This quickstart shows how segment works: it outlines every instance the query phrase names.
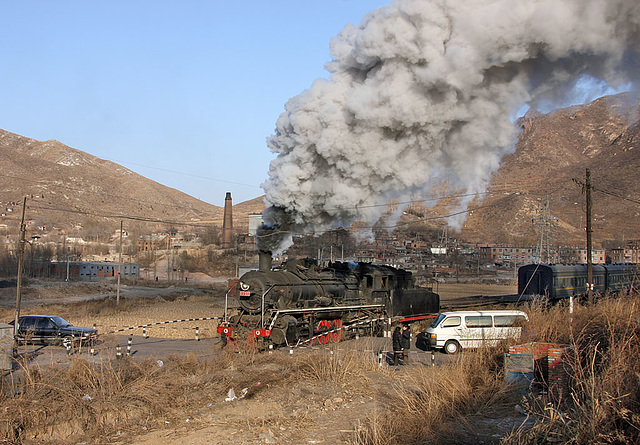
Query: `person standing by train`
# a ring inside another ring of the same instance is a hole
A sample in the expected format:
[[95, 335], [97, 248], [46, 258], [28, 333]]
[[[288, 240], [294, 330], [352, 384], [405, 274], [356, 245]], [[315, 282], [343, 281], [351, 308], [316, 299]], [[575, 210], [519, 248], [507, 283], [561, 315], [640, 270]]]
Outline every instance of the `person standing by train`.
[[400, 357], [402, 353], [402, 338], [401, 329], [398, 325], [394, 331], [392, 336], [393, 358], [393, 366], [398, 366]]
[[401, 340], [403, 360], [403, 364], [408, 364], [409, 352], [410, 347], [411, 343], [411, 333], [409, 327], [406, 323], [402, 328]]

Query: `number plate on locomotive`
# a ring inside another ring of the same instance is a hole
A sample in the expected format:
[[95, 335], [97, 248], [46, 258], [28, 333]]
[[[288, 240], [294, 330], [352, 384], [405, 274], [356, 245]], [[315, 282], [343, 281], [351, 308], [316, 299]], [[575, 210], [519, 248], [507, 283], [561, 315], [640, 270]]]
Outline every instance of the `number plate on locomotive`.
[[248, 296], [246, 297], [250, 296], [250, 291], [240, 291], [240, 296]]

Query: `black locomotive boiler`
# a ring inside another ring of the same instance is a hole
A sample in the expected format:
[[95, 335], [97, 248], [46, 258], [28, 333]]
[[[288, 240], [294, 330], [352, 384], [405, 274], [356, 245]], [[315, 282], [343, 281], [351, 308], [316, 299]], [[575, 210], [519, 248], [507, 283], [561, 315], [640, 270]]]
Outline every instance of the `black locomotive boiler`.
[[244, 274], [229, 292], [237, 300], [238, 306], [218, 327], [218, 332], [228, 340], [247, 339], [277, 346], [314, 342], [323, 343], [340, 341], [344, 336], [359, 332], [377, 335], [381, 335], [385, 324], [392, 320], [417, 318], [439, 312], [439, 297], [432, 289], [416, 287], [412, 272], [383, 265], [349, 262], [333, 262], [323, 269], [310, 259], [300, 259], [286, 262], [282, 266], [272, 269], [270, 254], [262, 253], [260, 257], [260, 269]]

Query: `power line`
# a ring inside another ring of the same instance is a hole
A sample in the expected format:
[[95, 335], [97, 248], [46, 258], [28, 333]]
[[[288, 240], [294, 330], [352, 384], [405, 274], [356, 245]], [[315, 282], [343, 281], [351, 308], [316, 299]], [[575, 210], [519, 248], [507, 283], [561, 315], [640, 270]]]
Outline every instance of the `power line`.
[[213, 224], [200, 223], [193, 221], [182, 221], [164, 220], [160, 218], [156, 218], [117, 214], [104, 214], [79, 210], [67, 209], [45, 206], [31, 205], [30, 207], [40, 210], [48, 210], [92, 216], [115, 219], [122, 219], [145, 222], [150, 222], [162, 224], [187, 226], [202, 227], [209, 227]]
[[260, 187], [255, 185], [237, 182], [225, 180], [204, 176], [194, 174], [190, 173], [177, 171], [163, 168], [155, 167], [128, 161], [117, 160], [113, 160], [105, 159], [117, 164], [122, 163], [139, 166], [142, 167], [181, 175], [191, 177], [229, 184], [245, 186], [259, 189]]

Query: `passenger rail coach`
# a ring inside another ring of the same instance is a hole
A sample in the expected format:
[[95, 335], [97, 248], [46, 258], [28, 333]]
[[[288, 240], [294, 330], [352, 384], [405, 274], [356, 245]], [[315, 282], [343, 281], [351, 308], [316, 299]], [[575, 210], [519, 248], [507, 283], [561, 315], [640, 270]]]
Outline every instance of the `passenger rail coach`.
[[[529, 264], [518, 268], [518, 295], [539, 295], [548, 297], [550, 300], [554, 300], [587, 293], [587, 264], [570, 265]], [[593, 286], [592, 291], [602, 293], [609, 291], [624, 291], [631, 292], [640, 285], [638, 265], [592, 265]]]

